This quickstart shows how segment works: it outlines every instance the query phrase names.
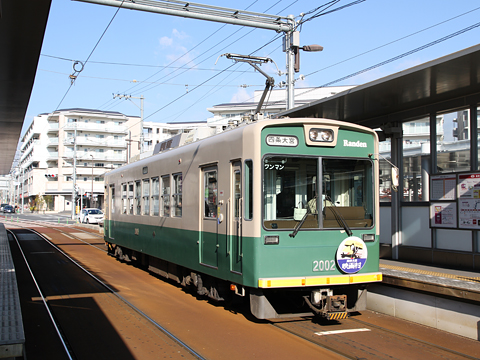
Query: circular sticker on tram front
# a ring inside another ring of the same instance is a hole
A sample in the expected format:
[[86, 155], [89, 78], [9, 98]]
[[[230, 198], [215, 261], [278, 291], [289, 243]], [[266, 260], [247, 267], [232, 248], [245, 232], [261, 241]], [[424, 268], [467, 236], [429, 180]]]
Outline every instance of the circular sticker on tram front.
[[364, 242], [359, 237], [351, 236], [344, 240], [340, 245], [337, 250], [336, 258], [339, 268], [345, 273], [352, 274], [357, 272], [361, 270], [365, 264], [367, 260], [367, 248]]

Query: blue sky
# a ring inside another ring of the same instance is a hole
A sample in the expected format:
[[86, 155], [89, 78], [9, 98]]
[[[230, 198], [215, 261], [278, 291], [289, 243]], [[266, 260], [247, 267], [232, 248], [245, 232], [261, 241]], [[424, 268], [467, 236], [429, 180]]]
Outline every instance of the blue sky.
[[[128, 115], [140, 115], [140, 109], [131, 102], [113, 98], [112, 93], [145, 96], [145, 120], [159, 122], [186, 121], [202, 121], [212, 116], [206, 109], [214, 105], [233, 101], [240, 102], [251, 98], [254, 90], [264, 90], [265, 78], [246, 64], [238, 64], [223, 73], [233, 62], [223, 57], [215, 64], [218, 57], [225, 53], [249, 54], [260, 48], [254, 55], [273, 58], [281, 71], [285, 71], [285, 55], [282, 51], [282, 38], [266, 46], [277, 34], [271, 30], [264, 30], [123, 9], [119, 11], [94, 51], [95, 46], [116, 12], [115, 8], [94, 4], [65, 0], [53, 0], [34, 85], [23, 128], [30, 124], [34, 116], [59, 109], [77, 107], [121, 112]], [[296, 82], [296, 87], [321, 86], [449, 35], [478, 23], [480, 18], [480, 3], [472, 0], [367, 0], [352, 6], [307, 22], [301, 27], [300, 45], [317, 44], [324, 46], [324, 51], [319, 53], [302, 53], [300, 74], [306, 75], [305, 80]], [[460, 35], [373, 70], [333, 85], [359, 85], [478, 44], [480, 37], [480, 26]], [[299, 16], [329, 1], [303, 0], [246, 0], [230, 1], [206, 0], [201, 3], [270, 14]], [[84, 61], [89, 60], [68, 93], [74, 61]], [[277, 84], [286, 78], [276, 74], [273, 65], [261, 67], [275, 78]], [[342, 0], [331, 9], [354, 2], [352, 0]], [[139, 100], [132, 100], [139, 106]]]

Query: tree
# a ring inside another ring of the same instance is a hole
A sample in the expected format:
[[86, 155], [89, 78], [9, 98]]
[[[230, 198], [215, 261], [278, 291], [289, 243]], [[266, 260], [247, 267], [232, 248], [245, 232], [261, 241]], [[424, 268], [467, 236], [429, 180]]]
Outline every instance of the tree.
[[45, 201], [42, 195], [40, 194], [36, 196], [35, 201], [35, 209], [37, 212], [43, 209], [43, 207], [45, 203]]

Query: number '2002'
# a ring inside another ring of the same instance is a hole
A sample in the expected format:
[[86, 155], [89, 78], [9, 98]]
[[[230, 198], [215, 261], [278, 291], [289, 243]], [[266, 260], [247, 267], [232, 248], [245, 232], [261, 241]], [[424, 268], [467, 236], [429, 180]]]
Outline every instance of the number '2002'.
[[313, 263], [313, 270], [314, 272], [323, 271], [327, 271], [334, 270], [336, 269], [335, 262], [334, 260], [318, 260], [320, 261], [314, 260]]

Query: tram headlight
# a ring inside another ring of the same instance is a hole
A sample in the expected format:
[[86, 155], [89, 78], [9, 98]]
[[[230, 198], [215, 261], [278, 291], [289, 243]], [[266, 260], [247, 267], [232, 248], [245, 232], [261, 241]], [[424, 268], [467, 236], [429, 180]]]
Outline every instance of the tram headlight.
[[309, 137], [311, 141], [318, 142], [333, 142], [334, 140], [334, 131], [330, 129], [313, 128], [309, 130]]
[[375, 234], [362, 234], [362, 240], [365, 242], [374, 242], [375, 240]]
[[264, 237], [264, 244], [267, 245], [272, 245], [279, 244], [279, 236], [277, 235], [268, 235]]

